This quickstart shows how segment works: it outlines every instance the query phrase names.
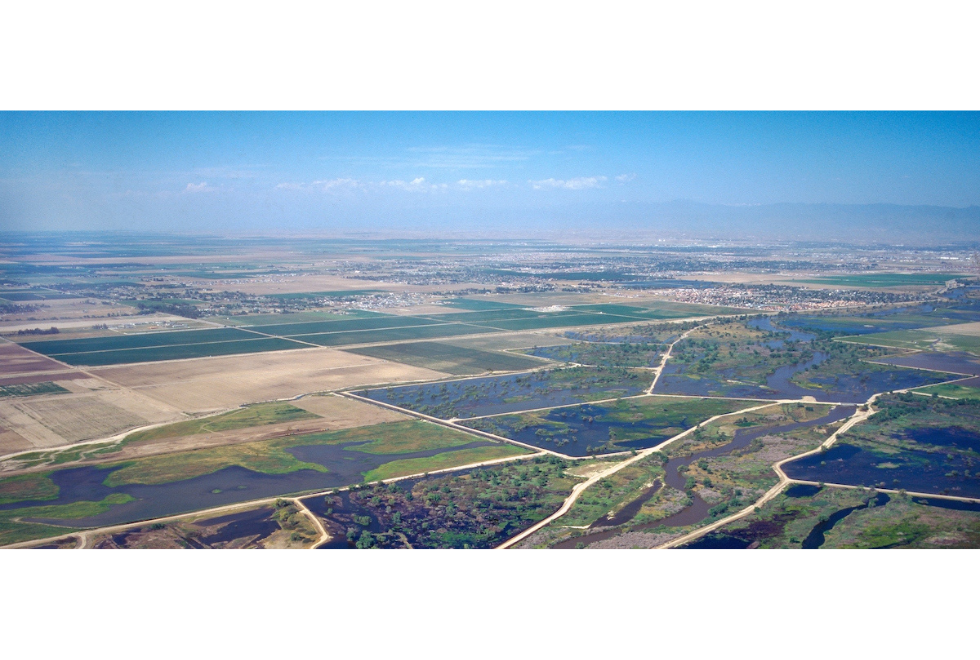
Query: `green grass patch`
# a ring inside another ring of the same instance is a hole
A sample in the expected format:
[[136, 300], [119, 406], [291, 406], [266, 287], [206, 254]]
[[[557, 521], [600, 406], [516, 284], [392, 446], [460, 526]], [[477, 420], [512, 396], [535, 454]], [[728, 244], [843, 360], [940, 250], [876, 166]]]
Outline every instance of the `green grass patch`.
[[172, 437], [178, 437], [290, 422], [317, 418], [317, 415], [283, 402], [255, 404], [242, 409], [211, 417], [180, 422], [130, 434], [125, 440], [126, 444]]
[[59, 487], [45, 474], [34, 473], [21, 475], [0, 480], [0, 505], [30, 500], [49, 500], [58, 498]]
[[957, 399], [964, 399], [980, 401], [980, 387], [964, 386], [953, 383], [951, 384], [942, 384], [934, 385], [916, 390], [918, 393], [931, 395], [935, 394], [939, 396]]
[[404, 426], [396, 433], [379, 435], [366, 444], [360, 444], [347, 449], [377, 455], [399, 454], [462, 446], [473, 442], [474, 438], [445, 427], [436, 425], [419, 422]]
[[373, 481], [438, 470], [529, 453], [526, 449], [512, 445], [499, 444], [490, 446], [478, 447], [440, 454], [432, 457], [396, 460], [382, 465], [364, 474], [364, 481]]
[[463, 433], [417, 420], [412, 420], [259, 441], [234, 445], [139, 458], [106, 466], [113, 470], [104, 481], [106, 486], [113, 487], [129, 484], [161, 484], [179, 481], [213, 473], [227, 467], [236, 466], [267, 474], [283, 474], [306, 469], [327, 473], [329, 469], [319, 464], [301, 461], [286, 449], [300, 446], [331, 445], [361, 442], [357, 449], [374, 455], [397, 454], [420, 450], [449, 449], [473, 442], [473, 438]]
[[805, 280], [795, 280], [803, 283], [873, 288], [886, 287], [943, 285], [946, 281], [963, 276], [949, 273], [930, 274], [926, 273], [905, 274], [899, 273], [877, 273], [873, 274], [866, 274], [831, 276]]

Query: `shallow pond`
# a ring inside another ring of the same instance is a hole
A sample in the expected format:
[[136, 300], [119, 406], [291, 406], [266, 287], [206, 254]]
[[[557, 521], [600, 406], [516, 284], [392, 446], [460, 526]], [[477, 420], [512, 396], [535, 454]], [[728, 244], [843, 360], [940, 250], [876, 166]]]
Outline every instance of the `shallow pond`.
[[976, 468], [973, 459], [959, 454], [950, 454], [917, 450], [903, 450], [894, 454], [879, 453], [841, 441], [826, 452], [813, 455], [785, 464], [782, 469], [792, 479], [817, 482], [826, 482], [867, 487], [875, 487], [970, 497], [980, 497], [980, 478], [971, 475]]
[[77, 527], [98, 527], [150, 519], [278, 495], [339, 487], [362, 481], [364, 473], [393, 460], [427, 457], [446, 452], [493, 444], [487, 441], [479, 440], [459, 447], [398, 454], [377, 455], [348, 449], [364, 443], [359, 442], [330, 445], [295, 447], [287, 450], [299, 459], [327, 467], [328, 472], [304, 470], [283, 474], [263, 474], [234, 465], [206, 475], [158, 485], [127, 485], [109, 488], [102, 483], [112, 470], [101, 467], [89, 466], [60, 470], [51, 474], [51, 478], [59, 488], [59, 498], [40, 502], [21, 502], [0, 506], [0, 510], [14, 510], [31, 506], [67, 504], [80, 501], [100, 501], [112, 493], [124, 493], [135, 497], [134, 501], [114, 506], [99, 515], [81, 519], [36, 519], [40, 522]]
[[[755, 439], [762, 436], [788, 432], [810, 426], [830, 424], [844, 419], [854, 413], [853, 406], [836, 406], [825, 416], [806, 422], [796, 422], [775, 426], [763, 426], [738, 429], [731, 442], [681, 458], [671, 458], [665, 466], [665, 483], [675, 490], [685, 491], [686, 477], [678, 470], [704, 458], [717, 457], [748, 446]], [[677, 512], [663, 519], [630, 527], [628, 531], [638, 531], [657, 528], [661, 526], [678, 527], [696, 524], [708, 517], [711, 506], [694, 493], [692, 504]], [[613, 529], [567, 539], [553, 547], [560, 548], [574, 548], [580, 543], [587, 545], [624, 533], [625, 529]], [[747, 544], [733, 547], [748, 547]]]
[[830, 515], [827, 520], [818, 522], [812, 529], [806, 538], [802, 541], [802, 549], [817, 549], [821, 547], [825, 541], [825, 534], [834, 528], [835, 525], [855, 511], [863, 509], [869, 508], [873, 501], [875, 506], [882, 506], [888, 503], [890, 499], [888, 495], [884, 493], [879, 493], [875, 499], [859, 505], [841, 509]]
[[[586, 456], [592, 453], [605, 453], [654, 447], [681, 431], [691, 426], [700, 418], [689, 423], [687, 415], [679, 419], [653, 416], [649, 419], [636, 421], [619, 421], [609, 418], [611, 408], [604, 405], [584, 404], [583, 405], [550, 410], [540, 414], [544, 420], [561, 423], [567, 426], [567, 433], [548, 436], [542, 433], [558, 430], [545, 425], [534, 425], [515, 431], [504, 419], [496, 418], [490, 420], [506, 430], [506, 437], [526, 444], [559, 452], [569, 456]], [[610, 440], [610, 433], [621, 429], [622, 435], [642, 433], [642, 437], [616, 440], [612, 446], [601, 450]], [[464, 420], [463, 425], [485, 428], [475, 422], [468, 425]]]
[[976, 357], [966, 353], [959, 353], [955, 352], [945, 353], [924, 352], [906, 356], [878, 358], [876, 362], [906, 367], [958, 374], [980, 376], [980, 362]]
[[478, 378], [447, 382], [365, 390], [356, 393], [373, 400], [444, 418], [464, 418], [581, 403], [601, 392], [603, 399], [642, 394], [651, 381], [643, 377], [620, 382], [595, 385], [588, 380], [600, 378], [598, 370], [583, 369], [580, 382], [559, 382], [549, 377], [547, 372]]

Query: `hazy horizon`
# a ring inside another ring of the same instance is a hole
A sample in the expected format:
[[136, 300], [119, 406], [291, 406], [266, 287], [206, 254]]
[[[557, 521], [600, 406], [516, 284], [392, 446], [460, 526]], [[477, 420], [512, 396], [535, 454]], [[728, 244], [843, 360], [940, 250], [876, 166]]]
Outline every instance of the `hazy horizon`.
[[914, 242], [965, 240], [980, 227], [980, 114], [973, 112], [187, 112], [0, 112], [0, 230], [114, 230], [239, 233], [544, 233], [611, 231], [678, 238], [771, 238], [779, 240], [840, 239], [833, 232], [852, 234], [856, 242], [888, 240], [889, 233]]

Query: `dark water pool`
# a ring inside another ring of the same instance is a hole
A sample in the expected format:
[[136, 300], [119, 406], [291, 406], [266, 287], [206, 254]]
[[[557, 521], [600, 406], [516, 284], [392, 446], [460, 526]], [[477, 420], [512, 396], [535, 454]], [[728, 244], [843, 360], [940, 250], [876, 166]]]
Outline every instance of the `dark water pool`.
[[884, 493], [879, 493], [875, 499], [859, 505], [842, 509], [837, 511], [828, 517], [826, 521], [819, 522], [812, 529], [802, 543], [802, 549], [817, 549], [821, 547], [825, 541], [825, 534], [831, 530], [837, 524], [842, 520], [855, 511], [871, 507], [871, 501], [876, 506], [882, 506], [888, 503], [890, 499], [888, 495]]
[[958, 374], [980, 376], [980, 361], [970, 354], [961, 352], [939, 353], [925, 352], [907, 356], [879, 358], [874, 361], [899, 366]]
[[393, 460], [427, 457], [448, 451], [453, 451], [492, 444], [486, 441], [475, 441], [450, 450], [440, 449], [400, 454], [375, 455], [347, 449], [364, 443], [360, 442], [331, 445], [296, 447], [287, 450], [299, 459], [325, 466], [329, 472], [304, 470], [278, 475], [260, 473], [237, 466], [227, 467], [211, 474], [159, 485], [127, 485], [111, 488], [102, 484], [111, 470], [95, 466], [89, 466], [60, 470], [51, 474], [51, 478], [59, 488], [59, 499], [40, 502], [21, 502], [0, 506], [0, 510], [14, 510], [31, 506], [66, 504], [81, 501], [100, 501], [112, 493], [124, 493], [135, 497], [134, 501], [114, 506], [99, 515], [81, 519], [38, 519], [37, 522], [78, 527], [98, 527], [144, 520], [273, 496], [344, 486], [362, 481], [363, 473]]
[[807, 481], [836, 483], [868, 487], [875, 487], [969, 497], [980, 497], [980, 479], [973, 475], [980, 465], [969, 456], [917, 450], [903, 450], [895, 454], [880, 453], [841, 441], [826, 452], [813, 455], [785, 464], [782, 469], [790, 478]]
[[597, 392], [601, 392], [609, 398], [635, 395], [644, 392], [650, 381], [644, 377], [597, 386], [588, 380], [600, 378], [598, 371], [583, 368], [581, 383], [557, 382], [548, 376], [548, 372], [468, 379], [457, 381], [366, 390], [356, 393], [373, 400], [444, 418], [453, 417], [464, 418], [580, 403], [590, 398]]

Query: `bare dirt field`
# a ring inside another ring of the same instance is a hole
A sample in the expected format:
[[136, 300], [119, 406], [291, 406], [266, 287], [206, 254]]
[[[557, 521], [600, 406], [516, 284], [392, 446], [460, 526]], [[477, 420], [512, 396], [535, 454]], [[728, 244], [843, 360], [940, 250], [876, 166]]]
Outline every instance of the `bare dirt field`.
[[963, 323], [951, 325], [922, 328], [919, 331], [926, 332], [932, 332], [940, 334], [950, 334], [966, 336], [980, 336], [980, 322], [973, 322], [969, 323]]
[[4, 332], [15, 331], [19, 328], [26, 328], [58, 326], [60, 322], [79, 322], [90, 326], [100, 323], [118, 320], [122, 316], [131, 316], [135, 311], [133, 307], [114, 303], [105, 306], [99, 302], [92, 304], [91, 299], [81, 298], [37, 301], [33, 303], [41, 306], [41, 310], [4, 315], [0, 331]]
[[28, 384], [53, 381], [64, 387], [71, 389], [65, 383], [75, 380], [80, 380], [91, 379], [87, 373], [80, 371], [64, 371], [62, 372], [43, 372], [29, 375], [6, 377], [0, 378], [0, 386]]
[[357, 386], [443, 378], [445, 374], [427, 369], [407, 366], [325, 348], [250, 355], [198, 359], [95, 369], [90, 371], [112, 382], [127, 387], [188, 413], [199, 413], [231, 408], [248, 403], [288, 398], [311, 392], [328, 391]]
[[0, 374], [24, 374], [32, 372], [66, 370], [65, 365], [32, 352], [13, 343], [1, 343], [0, 348]]
[[136, 427], [182, 419], [184, 415], [177, 409], [133, 391], [113, 386], [97, 379], [86, 378], [66, 381], [55, 381], [71, 393], [0, 399], [0, 430], [17, 435], [0, 439], [0, 455], [33, 448], [49, 448], [87, 440], [103, 438]]
[[292, 405], [322, 417], [329, 424], [331, 429], [339, 429], [390, 422], [403, 421], [411, 417], [385, 408], [340, 396], [326, 395], [304, 397], [292, 402]]
[[147, 420], [95, 396], [72, 397], [64, 396], [0, 402], [0, 417], [6, 426], [26, 439], [35, 447], [53, 447], [80, 441], [108, 436], [126, 429], [148, 424]]
[[0, 455], [4, 455], [33, 449], [34, 445], [27, 440], [22, 436], [11, 430], [4, 428], [2, 420], [0, 423]]

